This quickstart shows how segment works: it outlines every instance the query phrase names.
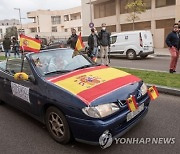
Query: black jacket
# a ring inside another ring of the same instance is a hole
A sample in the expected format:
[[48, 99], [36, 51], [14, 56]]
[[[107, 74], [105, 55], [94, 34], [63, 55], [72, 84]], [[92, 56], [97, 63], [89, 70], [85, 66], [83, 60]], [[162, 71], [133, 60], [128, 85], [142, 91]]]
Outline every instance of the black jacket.
[[179, 49], [179, 42], [180, 40], [178, 36], [179, 34], [173, 31], [170, 33], [169, 33], [166, 39], [166, 42], [167, 46], [171, 48], [173, 46], [178, 49]]
[[105, 30], [106, 31], [102, 30], [101, 30], [98, 35], [100, 43], [100, 45], [105, 46], [110, 46], [110, 33], [109, 32]]
[[[88, 44], [90, 53], [93, 49], [94, 47], [94, 39], [92, 33], [88, 38]], [[97, 46], [101, 45], [99, 43], [99, 39], [97, 35], [95, 33], [94, 35], [96, 36], [97, 40]]]
[[3, 46], [4, 50], [10, 50], [11, 48], [11, 42], [9, 38], [5, 38], [3, 42]]
[[68, 46], [69, 44], [71, 48], [74, 49], [75, 49], [77, 40], [78, 40], [78, 36], [75, 34], [76, 35], [71, 35], [68, 40], [67, 42]]

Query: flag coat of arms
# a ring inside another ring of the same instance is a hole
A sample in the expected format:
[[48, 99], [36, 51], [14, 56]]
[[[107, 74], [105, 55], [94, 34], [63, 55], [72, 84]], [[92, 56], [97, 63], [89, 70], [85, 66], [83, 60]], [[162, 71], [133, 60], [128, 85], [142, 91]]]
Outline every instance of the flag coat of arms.
[[136, 100], [134, 96], [130, 96], [126, 101], [129, 109], [131, 111], [135, 111], [138, 107]]
[[26, 36], [22, 34], [20, 36], [20, 48], [21, 46], [22, 50], [32, 52], [39, 52], [41, 47], [41, 41], [37, 39]]
[[159, 95], [157, 88], [154, 86], [150, 87], [148, 90], [148, 94], [151, 99], [151, 100], [155, 100]]

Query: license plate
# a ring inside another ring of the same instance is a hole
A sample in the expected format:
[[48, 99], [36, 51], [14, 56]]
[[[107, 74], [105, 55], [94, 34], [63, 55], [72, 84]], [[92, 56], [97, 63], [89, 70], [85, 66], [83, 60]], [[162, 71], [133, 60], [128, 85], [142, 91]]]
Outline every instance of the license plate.
[[131, 120], [132, 119], [142, 111], [144, 110], [144, 104], [143, 104], [139, 106], [138, 109], [127, 114], [127, 122]]

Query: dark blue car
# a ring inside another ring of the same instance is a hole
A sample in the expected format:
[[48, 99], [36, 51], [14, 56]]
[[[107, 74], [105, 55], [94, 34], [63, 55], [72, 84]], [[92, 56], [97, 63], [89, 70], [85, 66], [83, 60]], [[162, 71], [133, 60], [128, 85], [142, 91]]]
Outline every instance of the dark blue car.
[[[99, 144], [99, 139], [102, 139], [106, 137], [107, 132], [111, 134], [113, 139], [122, 135], [138, 122], [146, 115], [150, 101], [150, 99], [147, 93], [147, 88], [143, 81], [137, 77], [117, 69], [106, 66], [93, 63], [85, 56], [81, 55], [73, 56], [73, 50], [69, 49], [54, 49], [36, 53], [30, 53], [26, 54], [23, 60], [19, 59], [9, 59], [6, 61], [0, 62], [0, 97], [1, 103], [5, 102], [23, 111], [45, 124], [52, 138], [58, 142], [63, 143], [68, 143], [72, 137], [78, 141], [93, 144]], [[127, 100], [130, 96], [134, 96], [138, 107], [136, 111], [130, 111], [127, 104]]]

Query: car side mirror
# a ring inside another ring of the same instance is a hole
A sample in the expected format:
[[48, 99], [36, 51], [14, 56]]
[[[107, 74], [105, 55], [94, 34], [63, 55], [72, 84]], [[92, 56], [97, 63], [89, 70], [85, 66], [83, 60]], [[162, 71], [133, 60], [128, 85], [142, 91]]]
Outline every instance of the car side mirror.
[[16, 80], [28, 80], [29, 78], [29, 77], [26, 73], [22, 72], [18, 72], [20, 73], [15, 73], [14, 78]]

